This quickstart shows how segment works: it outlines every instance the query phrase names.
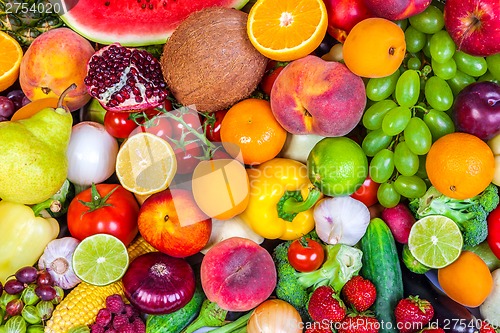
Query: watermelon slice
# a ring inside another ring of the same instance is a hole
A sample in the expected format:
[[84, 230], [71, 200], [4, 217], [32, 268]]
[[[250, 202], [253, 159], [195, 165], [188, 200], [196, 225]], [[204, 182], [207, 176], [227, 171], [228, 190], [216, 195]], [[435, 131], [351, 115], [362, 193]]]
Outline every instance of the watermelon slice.
[[63, 8], [67, 9], [61, 17], [68, 26], [89, 40], [103, 44], [111, 44], [117, 42], [124, 46], [141, 46], [164, 43], [182, 21], [193, 12], [209, 7], [217, 6], [230, 8], [241, 9], [250, 0], [76, 0], [62, 0]]

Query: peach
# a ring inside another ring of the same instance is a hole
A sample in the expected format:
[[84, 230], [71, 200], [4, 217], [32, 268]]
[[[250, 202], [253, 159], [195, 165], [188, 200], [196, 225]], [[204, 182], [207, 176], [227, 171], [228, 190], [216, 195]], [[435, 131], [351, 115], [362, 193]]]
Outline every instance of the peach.
[[365, 87], [361, 78], [353, 73], [342, 63], [324, 60], [312, 55], [293, 61], [287, 65], [277, 77], [270, 94], [271, 107], [274, 115], [283, 128], [293, 134], [314, 134], [329, 137], [343, 136], [349, 133], [360, 121], [366, 104]]
[[200, 269], [201, 283], [205, 294], [209, 300], [216, 303], [223, 309], [230, 311], [248, 311], [265, 301], [272, 293], [276, 285], [277, 277], [275, 265], [269, 252], [253, 241], [245, 238], [237, 237], [232, 237], [214, 245], [203, 258]]
[[366, 7], [377, 17], [381, 17], [392, 21], [401, 20], [417, 14], [423, 11], [431, 4], [431, 0], [364, 0]]
[[34, 40], [23, 57], [20, 68], [19, 82], [24, 93], [31, 101], [51, 97], [58, 98], [63, 91], [74, 82], [78, 87], [69, 93], [65, 100], [69, 109], [73, 111], [82, 107], [91, 99], [83, 82], [87, 72], [86, 64], [95, 51], [90, 42], [73, 31], [67, 28], [57, 28], [43, 33]]

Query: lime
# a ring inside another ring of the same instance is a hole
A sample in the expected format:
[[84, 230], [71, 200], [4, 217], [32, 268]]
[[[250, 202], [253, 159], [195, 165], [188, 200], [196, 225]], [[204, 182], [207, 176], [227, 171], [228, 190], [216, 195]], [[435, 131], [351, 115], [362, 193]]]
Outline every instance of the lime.
[[453, 220], [447, 217], [439, 215], [431, 215], [418, 220], [411, 228], [408, 242], [408, 246], [411, 253], [419, 262], [428, 267], [438, 269], [446, 266], [450, 264], [458, 258], [462, 250], [463, 244], [463, 238], [458, 226]]
[[319, 188], [322, 193], [328, 196], [336, 196], [349, 195], [355, 192], [362, 184], [365, 180], [368, 174], [368, 163], [367, 158], [361, 147], [354, 141], [346, 137], [329, 137], [323, 139], [316, 144], [311, 151], [308, 157], [307, 163], [308, 175], [312, 184]]
[[129, 258], [126, 246], [117, 238], [111, 235], [105, 234], [95, 234], [84, 239], [79, 243], [74, 252], [72, 260], [73, 268], [76, 275], [83, 281], [89, 284], [100, 286], [107, 285], [119, 280], [125, 273], [129, 264]]

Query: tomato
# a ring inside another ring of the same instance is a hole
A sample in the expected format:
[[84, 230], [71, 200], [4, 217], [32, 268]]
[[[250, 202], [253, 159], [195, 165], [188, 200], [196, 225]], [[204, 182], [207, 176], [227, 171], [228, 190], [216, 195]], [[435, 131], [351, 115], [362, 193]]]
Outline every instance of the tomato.
[[487, 241], [490, 248], [496, 257], [500, 259], [500, 206], [491, 211], [487, 218], [488, 226], [488, 232]]
[[299, 238], [291, 243], [288, 252], [288, 258], [290, 265], [300, 272], [310, 272], [318, 269], [322, 264], [324, 260], [324, 252], [323, 248], [320, 243], [314, 240], [307, 238]]
[[177, 162], [177, 174], [188, 174], [193, 172], [196, 166], [200, 161], [203, 154], [203, 150], [198, 142], [193, 142], [188, 144], [183, 147], [177, 146], [171, 142], [172, 147], [174, 148], [174, 152], [176, 156]]
[[267, 72], [264, 75], [260, 83], [260, 86], [262, 90], [265, 94], [270, 95], [272, 87], [277, 77], [284, 68], [284, 66], [279, 66], [281, 65], [276, 64], [276, 67], [272, 68]]
[[364, 203], [368, 208], [378, 202], [377, 196], [377, 192], [380, 185], [371, 179], [368, 175], [361, 187], [351, 195], [351, 197]]
[[[176, 116], [181, 116], [183, 121], [190, 127], [200, 133], [202, 133], [201, 121], [197, 112], [192, 110], [188, 110], [187, 112], [181, 112], [177, 110], [173, 110], [172, 113]], [[195, 140], [196, 138], [194, 134], [190, 133], [190, 130], [186, 128], [182, 123], [175, 120], [171, 118], [172, 126], [172, 138], [175, 140], [182, 140], [186, 141]]]
[[202, 125], [206, 127], [206, 138], [212, 142], [221, 142], [220, 133], [221, 123], [228, 110], [220, 110], [206, 115], [202, 115]]
[[128, 117], [132, 114], [128, 112], [120, 112], [106, 111], [104, 118], [104, 126], [107, 132], [111, 135], [116, 138], [127, 138], [134, 129], [138, 126], [135, 121]]
[[100, 233], [104, 233], [112, 235], [118, 238], [127, 246], [134, 239], [138, 232], [138, 225], [137, 225], [139, 210], [139, 206], [133, 194], [118, 184], [98, 184], [81, 192], [75, 196], [68, 207], [67, 218], [67, 222], [69, 231], [72, 236], [80, 240], [92, 235]]
[[154, 134], [166, 140], [168, 140], [172, 135], [172, 125], [171, 120], [164, 116], [160, 116], [154, 117], [148, 121], [144, 124], [136, 128], [132, 133], [142, 132], [146, 132]]

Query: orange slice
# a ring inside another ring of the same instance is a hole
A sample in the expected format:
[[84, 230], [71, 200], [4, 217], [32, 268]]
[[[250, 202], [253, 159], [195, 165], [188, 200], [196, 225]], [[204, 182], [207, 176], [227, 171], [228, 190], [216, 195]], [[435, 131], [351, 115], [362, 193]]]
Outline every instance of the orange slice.
[[163, 139], [153, 134], [145, 132], [140, 132], [130, 137], [121, 145], [117, 156], [116, 169], [116, 174], [122, 186], [133, 193], [141, 196], [145, 196], [165, 190], [170, 184], [177, 170], [177, 163], [174, 151], [169, 143]]
[[18, 42], [13, 38], [7, 34], [0, 31], [0, 48], [1, 52], [0, 63], [0, 91], [3, 91], [10, 87], [17, 79], [19, 74], [19, 70], [23, 53], [22, 49]]
[[250, 40], [254, 47], [265, 56], [271, 59], [279, 61], [291, 61], [306, 56], [315, 50], [321, 43], [326, 33], [328, 23], [327, 10], [322, 0], [257, 0], [250, 10], [247, 25], [247, 32]]
[[[36, 100], [29, 103], [17, 110], [13, 115], [11, 119], [12, 121], [24, 119], [29, 118], [40, 111], [45, 108], [57, 108], [58, 102], [58, 98], [48, 97], [50, 98], [45, 98]], [[62, 105], [65, 105], [64, 101]]]

